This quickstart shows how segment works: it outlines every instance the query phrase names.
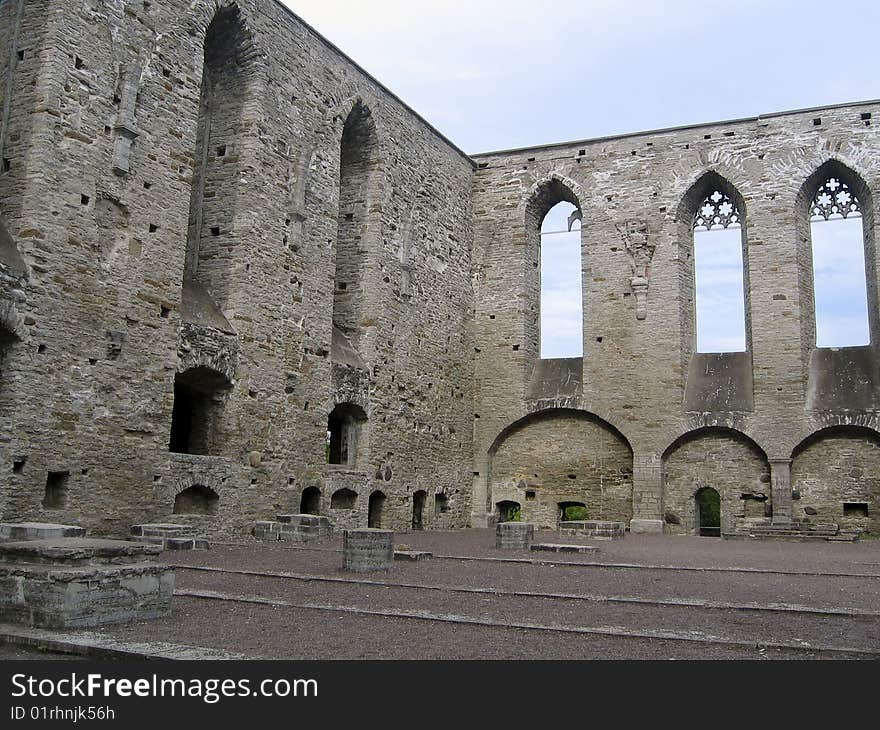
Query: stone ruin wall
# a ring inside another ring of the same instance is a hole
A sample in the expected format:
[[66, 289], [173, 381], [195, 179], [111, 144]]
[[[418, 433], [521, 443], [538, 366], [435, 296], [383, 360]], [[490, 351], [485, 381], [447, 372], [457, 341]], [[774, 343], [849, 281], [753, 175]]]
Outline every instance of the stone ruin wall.
[[[584, 502], [594, 518], [631, 519], [633, 530], [691, 532], [694, 492], [707, 485], [721, 491], [726, 525], [763, 516], [766, 507], [740, 501], [741, 492], [766, 492], [772, 513], [877, 529], [880, 499], [874, 476], [878, 437], [876, 194], [880, 181], [879, 104], [867, 103], [478, 156], [469, 160], [371, 77], [273, 0], [84, 0], [7, 0], [0, 4], [0, 458], [0, 517], [78, 523], [104, 535], [170, 516], [177, 495], [199, 484], [220, 497], [211, 514], [189, 518], [211, 531], [245, 534], [255, 521], [299, 510], [305, 489], [320, 489], [319, 509], [342, 526], [366, 526], [370, 494], [384, 494], [383, 528], [409, 529], [415, 493], [424, 491], [424, 527], [451, 528], [491, 523], [498, 501], [519, 501], [525, 518], [551, 526], [561, 502]], [[836, 351], [816, 350], [807, 206], [817, 180], [830, 171], [846, 180], [860, 197], [865, 213], [872, 347]], [[703, 196], [715, 186], [734, 198], [745, 216], [748, 353], [710, 357], [695, 353], [692, 219]], [[584, 359], [542, 362], [539, 351], [540, 218], [562, 199], [583, 211]], [[327, 417], [338, 405], [357, 413], [348, 465], [327, 465]], [[203, 453], [170, 453], [174, 404], [185, 392], [205, 413], [191, 436]], [[871, 520], [843, 513], [847, 502], [869, 503]]]
[[[26, 302], [17, 304], [23, 323], [2, 354], [0, 508], [3, 518], [77, 523], [99, 533], [125, 532], [130, 524], [170, 518], [177, 493], [201, 484], [221, 497], [215, 515], [191, 518], [215, 530], [244, 534], [255, 521], [300, 511], [302, 490], [317, 485], [325, 513], [336, 490], [349, 486], [359, 497], [341, 518], [365, 525], [369, 495], [378, 488], [386, 495], [383, 525], [403, 531], [412, 524], [411, 495], [418, 489], [447, 497], [442, 515], [427, 509], [430, 527], [463, 527], [470, 513], [472, 393], [471, 183], [473, 164], [405, 106], [284, 8], [269, 0], [216, 1], [26, 0], [0, 3], [0, 91], [11, 98], [0, 178], [0, 216], [27, 268]], [[367, 200], [360, 200], [363, 238], [361, 340], [355, 367], [345, 358], [334, 363], [333, 309], [336, 240], [340, 231], [340, 167], [343, 127], [354, 108], [367, 115], [373, 130]], [[211, 372], [230, 386], [208, 395], [206, 454], [169, 454], [176, 374]], [[352, 468], [326, 465], [327, 415], [342, 402], [356, 402], [368, 416], [368, 450]], [[218, 16], [214, 32], [230, 53], [207, 59], [211, 86], [202, 84], [207, 29]], [[49, 481], [59, 498], [51, 510], [43, 506]]]
[[[500, 500], [521, 503], [524, 519], [541, 521], [571, 495], [560, 492], [552, 472], [527, 474], [505, 445], [514, 424], [517, 442], [550, 437], [542, 430], [547, 419], [574, 412], [604, 423], [607, 437], [620, 433], [632, 451], [633, 530], [694, 532], [694, 493], [708, 485], [720, 491], [727, 530], [765, 516], [765, 504], [740, 499], [743, 493], [765, 495], [776, 516], [811, 517], [812, 521], [880, 530], [880, 494], [871, 475], [878, 441], [877, 260], [873, 246], [880, 167], [877, 103], [865, 103], [476, 156], [474, 278], [476, 289], [476, 352], [474, 522], [482, 525], [496, 517]], [[808, 207], [819, 184], [832, 173], [846, 181], [863, 203], [872, 347], [827, 350], [816, 349]], [[747, 352], [724, 355], [695, 353], [693, 222], [697, 206], [716, 187], [736, 201], [744, 215]], [[582, 210], [583, 359], [552, 361], [539, 359], [540, 222], [550, 208], [563, 200]], [[560, 428], [547, 450], [582, 452], [574, 434]], [[870, 519], [844, 517], [844, 502], [869, 502]], [[611, 506], [596, 508], [591, 517], [618, 519]], [[806, 450], [798, 446], [817, 433]]]

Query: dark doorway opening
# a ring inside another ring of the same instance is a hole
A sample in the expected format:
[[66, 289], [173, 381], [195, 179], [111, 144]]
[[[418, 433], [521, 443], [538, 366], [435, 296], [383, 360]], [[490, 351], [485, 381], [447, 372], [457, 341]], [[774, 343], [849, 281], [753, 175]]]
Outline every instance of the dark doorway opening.
[[171, 428], [170, 451], [174, 453], [208, 456], [219, 455], [221, 450], [216, 433], [227, 391], [231, 388], [231, 384], [221, 373], [205, 368], [194, 368], [176, 376], [174, 388], [174, 403]]
[[343, 404], [336, 407], [328, 419], [328, 464], [356, 468], [363, 450], [362, 445], [365, 425], [367, 421], [366, 415], [361, 407], [351, 404]]
[[422, 531], [424, 528], [424, 512], [427, 499], [427, 492], [423, 491], [418, 491], [413, 496], [413, 512], [412, 529], [415, 531]]
[[372, 494], [369, 501], [368, 526], [371, 529], [382, 529], [383, 513], [386, 500], [386, 496], [382, 491], [377, 491]]
[[321, 494], [320, 490], [316, 487], [309, 487], [302, 493], [300, 514], [316, 516], [320, 514]]
[[703, 537], [721, 537], [721, 501], [719, 491], [709, 487], [699, 490], [695, 496], [696, 510], [696, 519], [699, 535]]

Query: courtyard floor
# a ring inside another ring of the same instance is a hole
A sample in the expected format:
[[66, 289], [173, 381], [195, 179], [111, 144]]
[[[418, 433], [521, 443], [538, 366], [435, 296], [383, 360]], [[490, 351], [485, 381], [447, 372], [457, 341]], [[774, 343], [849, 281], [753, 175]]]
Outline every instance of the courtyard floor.
[[[405, 659], [833, 659], [880, 658], [880, 540], [855, 544], [730, 541], [703, 538], [630, 535], [616, 542], [582, 541], [600, 548], [598, 553], [567, 555], [495, 550], [493, 532], [486, 530], [398, 534], [396, 544], [434, 553], [431, 561], [396, 564], [390, 573], [359, 575], [343, 572], [341, 537], [310, 547], [283, 544], [221, 544], [206, 552], [164, 553], [161, 560], [176, 567], [177, 593], [171, 618], [101, 630], [102, 639], [125, 644], [163, 643], [223, 651], [250, 658], [318, 660]], [[578, 543], [550, 531], [537, 534], [535, 542]]]

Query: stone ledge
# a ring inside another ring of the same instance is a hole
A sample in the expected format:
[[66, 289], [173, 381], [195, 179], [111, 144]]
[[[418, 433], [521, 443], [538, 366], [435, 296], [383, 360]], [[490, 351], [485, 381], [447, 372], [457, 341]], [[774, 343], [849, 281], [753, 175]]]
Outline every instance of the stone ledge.
[[432, 559], [434, 554], [430, 552], [414, 551], [394, 551], [394, 560], [400, 562], [420, 562]]
[[599, 548], [593, 546], [577, 545], [549, 544], [533, 544], [530, 549], [534, 552], [567, 553], [595, 553], [600, 552]]
[[32, 647], [40, 650], [99, 659], [139, 659], [148, 660], [157, 659], [181, 661], [226, 660], [241, 660], [249, 657], [216, 649], [185, 646], [161, 642], [137, 643], [122, 642], [118, 638], [91, 632], [79, 632], [61, 633], [39, 629], [32, 629], [6, 624], [0, 624], [0, 643]]
[[51, 539], [74, 538], [83, 538], [87, 532], [83, 527], [45, 523], [1, 523], [0, 528], [0, 543]]

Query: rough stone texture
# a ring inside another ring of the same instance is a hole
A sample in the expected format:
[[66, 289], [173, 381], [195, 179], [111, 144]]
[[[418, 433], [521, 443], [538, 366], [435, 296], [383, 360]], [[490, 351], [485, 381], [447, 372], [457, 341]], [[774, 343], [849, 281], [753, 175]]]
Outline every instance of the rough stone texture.
[[527, 523], [507, 522], [496, 525], [496, 548], [508, 550], [528, 550], [534, 539], [535, 525]]
[[633, 468], [632, 453], [623, 439], [605, 424], [582, 413], [558, 411], [528, 419], [507, 432], [494, 453], [492, 464], [492, 493], [495, 504], [506, 501], [518, 503], [522, 506], [522, 519], [543, 528], [556, 528], [561, 515], [561, 503], [583, 503], [592, 518], [629, 522], [632, 516], [632, 488]]
[[170, 613], [174, 584], [174, 571], [149, 559], [162, 551], [156, 546], [114, 541], [73, 538], [69, 539], [32, 541], [0, 545], [0, 621], [42, 628], [62, 629], [94, 626], [163, 617]]
[[17, 524], [0, 524], [0, 543], [22, 541], [85, 537], [85, 528], [74, 526], [38, 523], [19, 523]]
[[[0, 247], [13, 263], [1, 271], [28, 275], [0, 278], [0, 309], [9, 301], [16, 312], [0, 312], [3, 357], [0, 389], [0, 518], [78, 522], [96, 534], [124, 534], [130, 524], [171, 519], [176, 496], [195, 485], [210, 488], [220, 498], [213, 515], [175, 515], [207, 534], [247, 534], [255, 522], [299, 510], [303, 490], [319, 487], [324, 511], [342, 486], [355, 489], [358, 509], [336, 520], [342, 526], [366, 526], [367, 501], [379, 481], [387, 497], [383, 525], [407, 531], [412, 523], [412, 493], [449, 495], [445, 512], [426, 514], [425, 527], [464, 527], [471, 511], [472, 340], [472, 162], [377, 82], [273, 0], [26, 1], [19, 19], [17, 1], [0, 4], [0, 95], [13, 99], [3, 119], [2, 157], [10, 162], [0, 174]], [[340, 474], [324, 462], [329, 412], [339, 403], [357, 403], [368, 416], [368, 447], [352, 473]], [[224, 386], [197, 394], [203, 398], [204, 454], [169, 454], [176, 381], [201, 387], [207, 370]], [[361, 368], [333, 362], [334, 271], [344, 277], [359, 314], [343, 324], [359, 331], [354, 344]], [[42, 507], [48, 472], [67, 472], [64, 498], [54, 510]], [[370, 135], [344, 135], [347, 120]], [[13, 340], [2, 322], [15, 318]]]
[[[498, 484], [495, 447], [508, 429], [526, 417], [572, 409], [598, 417], [621, 433], [633, 453], [632, 531], [662, 530], [667, 511], [678, 513], [682, 524], [666, 526], [671, 533], [693, 530], [694, 495], [707, 472], [727, 491], [727, 517], [745, 513], [738, 494], [759, 489], [771, 463], [784, 463], [810, 435], [832, 425], [859, 425], [878, 432], [876, 373], [877, 323], [876, 186], [880, 176], [876, 102], [777, 114], [750, 119], [478, 155], [474, 189], [475, 239], [474, 257], [476, 362], [474, 524], [487, 524], [499, 499], [512, 499], [508, 484]], [[863, 207], [872, 346], [830, 353], [816, 349], [809, 214], [811, 199], [830, 174], [840, 177], [858, 197]], [[731, 198], [743, 214], [747, 352], [708, 357], [695, 351], [693, 224], [698, 205], [716, 188]], [[579, 387], [572, 387], [571, 368], [555, 369], [562, 379], [554, 388], [539, 354], [540, 218], [562, 200], [575, 204], [582, 213], [584, 324], [584, 357]], [[760, 468], [749, 451], [731, 450], [729, 463], [713, 440], [696, 439], [687, 450], [669, 448], [684, 436], [707, 428], [736, 430], [749, 438], [766, 457]], [[785, 518], [790, 509], [779, 479], [778, 511]], [[712, 462], [732, 464], [734, 473], [716, 475]], [[769, 482], [763, 488], [771, 498], [765, 506], [774, 508]]]
[[[518, 502], [529, 521], [554, 526], [560, 501], [586, 504], [592, 518], [630, 521], [633, 532], [662, 531], [669, 511], [682, 518], [672, 532], [692, 530], [693, 496], [709, 466], [743, 459], [728, 476], [709, 474], [724, 489], [727, 519], [737, 521], [736, 492], [792, 460], [800, 445], [827, 428], [858, 426], [880, 434], [876, 225], [880, 103], [861, 103], [467, 157], [343, 54], [274, 0], [91, 0], [0, 2], [0, 465], [0, 520], [80, 523], [94, 534], [122, 534], [133, 523], [171, 519], [191, 524], [198, 534], [247, 534], [257, 522], [301, 510], [306, 494], [339, 529], [375, 525], [400, 531], [489, 525], [500, 501]], [[816, 192], [833, 174], [848, 185], [863, 207], [871, 345], [832, 352], [816, 349], [809, 206]], [[746, 351], [710, 357], [695, 351], [693, 224], [701, 203], [717, 189], [733, 201], [743, 223]], [[548, 363], [540, 359], [540, 223], [546, 212], [563, 200], [575, 205], [583, 221], [583, 358]], [[328, 465], [328, 418], [340, 405], [364, 414], [351, 425], [346, 463]], [[871, 491], [870, 481], [828, 472], [807, 478], [826, 485], [828, 506]], [[780, 524], [793, 516], [786, 475], [771, 474], [767, 506]], [[750, 452], [718, 446], [735, 431], [765, 455], [760, 469]], [[692, 438], [679, 449], [680, 438], [716, 429], [717, 439]], [[381, 490], [382, 512], [370, 516], [370, 497]]]
[[699, 532], [695, 496], [701, 489], [710, 488], [718, 492], [721, 500], [721, 532], [733, 532], [751, 520], [764, 521], [768, 502], [742, 498], [744, 494], [769, 497], [771, 492], [770, 466], [760, 449], [741, 434], [708, 430], [685, 438], [673, 447], [665, 459], [664, 514], [667, 531], [674, 534], [695, 534]]
[[[868, 429], [841, 428], [818, 434], [797, 453], [792, 464], [792, 488], [801, 497], [794, 502], [794, 517], [816, 523], [838, 523], [842, 529], [856, 529], [876, 534], [880, 531], [880, 438]], [[845, 509], [845, 505], [864, 505], [864, 514], [853, 508]], [[811, 515], [806, 513], [805, 508], [811, 508]]]
[[280, 541], [288, 541], [304, 543], [312, 543], [331, 538], [333, 534], [333, 527], [328, 518], [310, 515], [278, 515], [278, 521], [281, 526], [278, 533]]
[[570, 537], [576, 536], [596, 538], [623, 539], [626, 535], [626, 524], [621, 522], [595, 521], [568, 521], [570, 522], [560, 522], [559, 529], [561, 535]]
[[394, 532], [371, 529], [345, 530], [343, 536], [344, 569], [352, 572], [361, 573], [390, 570], [395, 562], [394, 549]]

